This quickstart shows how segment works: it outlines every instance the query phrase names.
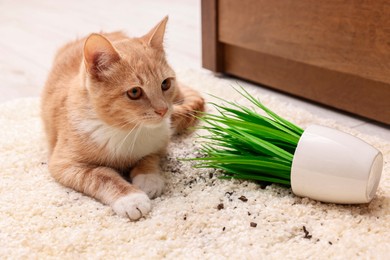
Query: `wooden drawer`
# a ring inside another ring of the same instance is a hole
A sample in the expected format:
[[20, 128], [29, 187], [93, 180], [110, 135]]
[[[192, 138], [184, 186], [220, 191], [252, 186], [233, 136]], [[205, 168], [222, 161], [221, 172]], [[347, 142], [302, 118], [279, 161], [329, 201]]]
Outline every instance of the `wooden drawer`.
[[243, 1], [231, 0], [202, 0], [202, 49], [203, 67], [216, 72], [226, 73], [262, 84], [273, 88], [387, 124], [390, 123], [390, 2], [383, 0], [370, 1], [338, 0], [319, 1], [309, 0], [247, 0]]

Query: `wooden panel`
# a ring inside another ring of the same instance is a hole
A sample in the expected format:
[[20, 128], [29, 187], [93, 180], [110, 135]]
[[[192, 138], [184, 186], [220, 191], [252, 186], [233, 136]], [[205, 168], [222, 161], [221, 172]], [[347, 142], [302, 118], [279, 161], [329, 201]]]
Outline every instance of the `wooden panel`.
[[390, 124], [390, 88], [388, 84], [345, 73], [342, 73], [300, 62], [293, 61], [276, 56], [246, 49], [230, 45], [224, 45], [224, 66], [225, 72], [239, 77], [262, 83], [265, 85], [313, 100], [331, 106], [366, 117], [372, 118], [383, 123]]
[[243, 1], [231, 0], [220, 0], [218, 5], [219, 41], [252, 50], [324, 68], [349, 74], [358, 75], [364, 78], [382, 82], [390, 83], [390, 1], [384, 0], [329, 0], [325, 1], [307, 0], [247, 0]]
[[217, 4], [217, 0], [201, 0], [202, 30], [202, 66], [215, 72], [219, 72], [222, 71], [220, 60], [221, 61], [220, 57], [221, 49], [219, 45], [217, 37], [218, 33]]

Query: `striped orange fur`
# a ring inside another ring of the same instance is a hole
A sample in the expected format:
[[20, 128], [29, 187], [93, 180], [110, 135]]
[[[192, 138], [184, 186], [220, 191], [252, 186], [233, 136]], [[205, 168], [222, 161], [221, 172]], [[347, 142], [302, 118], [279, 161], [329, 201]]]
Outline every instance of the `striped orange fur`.
[[[175, 73], [166, 60], [163, 45], [163, 41], [167, 20], [167, 16], [143, 37], [130, 38], [121, 32], [98, 34], [92, 34], [88, 37], [67, 44], [58, 51], [44, 89], [41, 102], [42, 117], [49, 147], [49, 172], [59, 183], [83, 193], [111, 206], [117, 214], [135, 220], [145, 216], [151, 209], [150, 199], [160, 195], [163, 191], [164, 181], [160, 174], [160, 159], [164, 154], [173, 132], [181, 132], [196, 123], [193, 114], [204, 109], [204, 101], [198, 92], [177, 82]], [[131, 179], [131, 183], [126, 180], [127, 176]]]

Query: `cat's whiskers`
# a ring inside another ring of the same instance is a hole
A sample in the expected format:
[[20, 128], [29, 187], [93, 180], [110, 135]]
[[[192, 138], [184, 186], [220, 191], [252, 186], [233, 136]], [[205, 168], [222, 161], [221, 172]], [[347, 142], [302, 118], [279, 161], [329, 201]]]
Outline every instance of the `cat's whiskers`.
[[103, 127], [109, 128], [113, 128], [111, 127], [122, 129], [131, 124], [132, 124], [138, 120], [136, 119], [134, 119], [130, 121], [120, 122], [116, 124], [110, 125], [106, 125]]
[[[115, 161], [116, 158], [118, 158], [118, 156], [122, 147], [126, 140], [136, 128], [137, 128], [138, 122], [129, 130], [129, 131], [123, 139], [120, 144], [121, 145], [116, 146], [115, 149], [108, 153], [109, 158], [107, 159], [110, 161]], [[118, 128], [121, 129], [122, 129], [128, 125], [132, 124], [137, 120], [132, 120], [124, 123], [124, 124], [122, 123], [121, 127]], [[114, 135], [108, 140], [107, 144], [112, 140], [110, 140], [111, 138], [115, 138], [115, 136]], [[127, 130], [123, 130], [121, 131], [125, 131]], [[112, 133], [115, 134], [117, 133]]]
[[[105, 123], [98, 119], [93, 119], [89, 118], [89, 120], [93, 121], [97, 121], [99, 122], [97, 126], [89, 130], [88, 132], [90, 136], [95, 135], [96, 137], [104, 135], [106, 138], [105, 142], [99, 145], [100, 149], [105, 150], [112, 151], [108, 153], [107, 152], [107, 157], [108, 161], [114, 162], [118, 155], [118, 146], [114, 147], [116, 148], [114, 149], [108, 147], [112, 145], [111, 143], [116, 143], [115, 138], [117, 138], [118, 131], [122, 131], [123, 132], [127, 131], [131, 132], [135, 128], [137, 124], [132, 128], [129, 130], [123, 129], [125, 128], [129, 125], [133, 124], [136, 120], [127, 121], [109, 125]], [[125, 140], [121, 141], [124, 142]]]
[[138, 121], [135, 125], [128, 133], [123, 139], [119, 146], [118, 146], [116, 151], [120, 150], [127, 139], [135, 129], [140, 128], [138, 127], [142, 124], [139, 122]]
[[200, 112], [196, 110], [188, 110], [184, 112], [176, 112], [175, 111], [174, 116], [178, 116], [190, 119], [197, 119], [195, 118], [199, 115], [196, 115]]
[[[109, 137], [106, 142], [102, 147], [102, 149], [105, 149], [110, 150], [108, 149], [107, 148], [107, 147], [111, 140], [113, 136], [113, 135]], [[115, 158], [115, 154], [113, 151], [112, 153], [108, 153], [109, 155], [109, 161], [111, 161]], [[112, 130], [107, 126], [104, 127], [104, 125], [102, 130], [104, 131], [107, 130]]]
[[176, 105], [182, 105], [183, 104], [185, 100], [183, 99], [179, 99], [181, 100], [176, 100], [171, 104]]
[[[93, 131], [99, 130], [97, 129], [104, 131], [109, 130], [113, 131], [113, 127], [114, 128], [121, 130], [128, 126], [129, 125], [133, 124], [133, 122], [138, 121], [135, 119], [130, 121], [124, 122], [126, 123], [121, 122], [117, 124], [111, 125], [103, 125], [99, 126], [96, 130]], [[106, 147], [111, 138], [107, 140], [107, 141], [103, 147], [103, 148]], [[130, 132], [136, 127], [137, 123], [136, 124], [131, 130], [130, 128]], [[122, 130], [125, 131], [127, 130]], [[114, 132], [113, 134], [115, 134]]]
[[132, 157], [133, 155], [134, 147], [140, 132], [142, 128], [142, 121], [140, 121], [139, 126], [137, 130], [133, 139], [132, 146], [131, 144], [130, 156]]

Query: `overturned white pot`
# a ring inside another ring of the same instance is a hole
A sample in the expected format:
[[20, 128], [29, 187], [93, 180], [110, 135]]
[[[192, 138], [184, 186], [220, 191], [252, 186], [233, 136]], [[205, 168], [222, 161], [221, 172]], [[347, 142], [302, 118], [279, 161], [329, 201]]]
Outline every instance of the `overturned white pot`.
[[321, 126], [313, 125], [306, 129], [300, 139], [294, 155], [291, 172], [291, 184], [293, 193], [299, 196], [306, 197], [325, 202], [346, 204], [367, 203], [372, 200], [378, 187], [383, 166], [383, 157], [380, 151], [360, 139], [337, 130]]

